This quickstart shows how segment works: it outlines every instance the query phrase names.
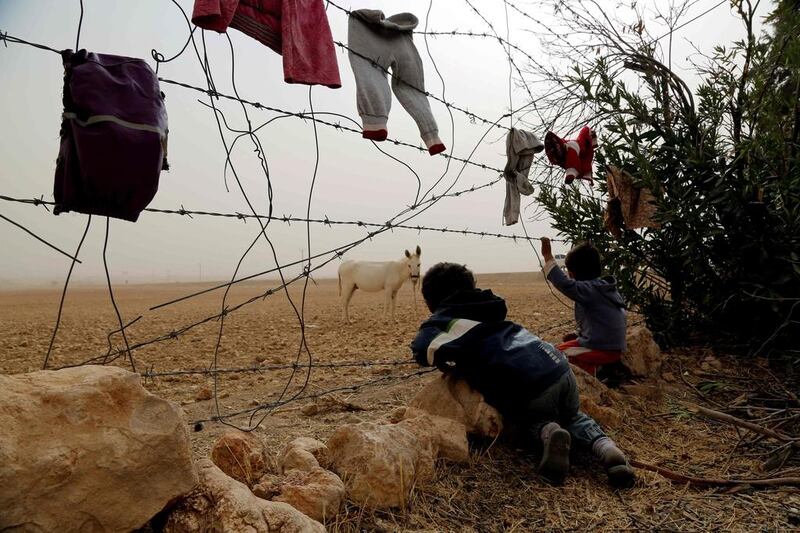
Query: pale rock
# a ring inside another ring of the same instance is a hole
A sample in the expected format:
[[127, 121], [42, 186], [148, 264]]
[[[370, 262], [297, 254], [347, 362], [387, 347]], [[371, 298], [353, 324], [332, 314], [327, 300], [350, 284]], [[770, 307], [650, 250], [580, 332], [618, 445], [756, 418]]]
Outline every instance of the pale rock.
[[501, 414], [493, 407], [485, 402], [483, 395], [470, 387], [467, 381], [448, 376], [444, 374], [434, 379], [413, 398], [409, 405], [434, 415], [454, 420], [463, 424], [469, 433], [494, 439], [502, 430], [503, 424]]
[[269, 459], [263, 441], [253, 433], [231, 429], [222, 435], [214, 444], [210, 454], [212, 462], [227, 475], [249, 486], [253, 485], [269, 468]]
[[576, 365], [570, 364], [572, 370], [577, 382], [578, 388], [582, 397], [588, 397], [603, 404], [603, 398], [606, 397], [609, 392], [608, 387], [597, 379]]
[[650, 331], [643, 325], [629, 327], [627, 334], [627, 349], [622, 356], [622, 363], [633, 375], [643, 377], [657, 377], [660, 372], [664, 358]]
[[431, 446], [431, 452], [435, 458], [445, 459], [456, 462], [466, 462], [469, 457], [469, 452], [466, 428], [464, 424], [444, 417], [431, 415], [419, 409], [407, 408], [403, 415], [403, 419], [398, 425], [406, 428], [416, 435], [420, 442], [426, 443], [430, 440]]
[[580, 397], [580, 409], [585, 413], [591, 417], [602, 426], [608, 428], [614, 428], [619, 426], [621, 422], [621, 416], [618, 411], [610, 407], [599, 405], [589, 398]]
[[163, 531], [167, 533], [218, 533], [259, 532], [288, 533], [324, 532], [325, 528], [318, 522], [310, 518], [286, 503], [265, 500], [254, 495], [247, 486], [228, 476], [208, 459], [202, 459], [196, 464], [201, 484], [168, 513]]
[[253, 488], [253, 492], [256, 496], [274, 501], [286, 503], [315, 520], [321, 521], [332, 518], [338, 513], [345, 495], [345, 488], [343, 483], [337, 475], [320, 467], [316, 467], [309, 471], [291, 470], [284, 478], [268, 474]]
[[629, 384], [622, 387], [625, 392], [629, 394], [643, 399], [657, 401], [661, 400], [663, 396], [663, 391], [661, 387], [657, 385], [647, 384]]
[[447, 418], [431, 415], [418, 409], [408, 408], [403, 412], [405, 419], [395, 424], [364, 423], [341, 426], [328, 440], [328, 449], [333, 467], [345, 482], [350, 498], [361, 505], [378, 508], [401, 507], [407, 502], [414, 486], [429, 480], [434, 476], [434, 462], [438, 458], [461, 462], [467, 461], [469, 456], [466, 428], [463, 424]]
[[278, 468], [281, 473], [286, 473], [291, 470], [311, 471], [318, 466], [327, 467], [330, 461], [327, 446], [322, 442], [312, 438], [304, 437], [299, 437], [289, 442], [284, 448], [278, 458]]
[[253, 493], [260, 498], [268, 500], [271, 500], [280, 493], [280, 484], [284, 477], [282, 475], [270, 473], [265, 473], [251, 489]]
[[195, 397], [195, 401], [202, 401], [209, 400], [213, 398], [213, 393], [211, 387], [207, 385], [203, 385], [198, 391]]
[[581, 410], [593, 418], [604, 427], [618, 427], [621, 422], [621, 416], [614, 408], [614, 403], [621, 398], [616, 391], [611, 390], [605, 385], [594, 377], [582, 369], [574, 365], [570, 365], [575, 376], [580, 394], [580, 402]]
[[409, 429], [400, 424], [379, 424], [371, 422], [363, 422], [358, 424], [344, 425], [337, 429], [327, 442], [333, 469], [345, 483], [349, 497], [359, 505], [375, 508], [401, 507], [405, 505], [414, 486], [430, 479], [434, 471], [434, 460], [431, 438], [423, 442]]
[[195, 486], [198, 480], [192, 463], [187, 424], [179, 407], [148, 392], [141, 385], [140, 376], [117, 367], [83, 366], [74, 368], [17, 375], [0, 375], [0, 531], [128, 531], [142, 527], [156, 514]]

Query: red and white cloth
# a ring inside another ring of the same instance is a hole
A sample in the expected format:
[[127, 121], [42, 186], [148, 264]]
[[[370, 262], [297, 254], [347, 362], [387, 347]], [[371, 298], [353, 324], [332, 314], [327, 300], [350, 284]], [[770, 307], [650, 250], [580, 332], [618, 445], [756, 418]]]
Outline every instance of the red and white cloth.
[[332, 36], [324, 6], [322, 0], [195, 0], [192, 21], [198, 27], [223, 33], [230, 27], [237, 29], [272, 49], [283, 57], [284, 78], [286, 82], [311, 85], [322, 85], [332, 88], [340, 88], [341, 84]]
[[571, 364], [573, 364], [584, 370], [593, 376], [596, 376], [597, 371], [601, 366], [621, 361], [622, 351], [600, 350], [580, 346], [578, 339], [574, 339], [555, 346], [565, 354]]
[[545, 149], [549, 162], [565, 169], [565, 181], [568, 185], [576, 178], [583, 179], [592, 183], [592, 167], [594, 151], [597, 146], [597, 142], [595, 132], [587, 126], [583, 126], [575, 140], [566, 140], [559, 137], [554, 132], [548, 132], [545, 137]]

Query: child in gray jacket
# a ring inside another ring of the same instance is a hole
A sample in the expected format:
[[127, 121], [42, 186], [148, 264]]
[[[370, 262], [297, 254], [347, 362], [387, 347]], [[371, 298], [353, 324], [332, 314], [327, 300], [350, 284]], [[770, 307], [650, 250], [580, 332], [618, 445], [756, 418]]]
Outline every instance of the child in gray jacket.
[[610, 276], [601, 276], [601, 263], [599, 251], [589, 243], [583, 243], [576, 246], [568, 253], [565, 261], [567, 270], [567, 275], [557, 265], [552, 253], [549, 239], [542, 237], [542, 254], [545, 261], [544, 274], [547, 280], [564, 295], [575, 302], [574, 312], [577, 325], [577, 333], [564, 338], [564, 342], [556, 346], [568, 357], [571, 362], [596, 377], [606, 368], [619, 365], [622, 353], [626, 350], [626, 314], [624, 301], [617, 288], [615, 279]]

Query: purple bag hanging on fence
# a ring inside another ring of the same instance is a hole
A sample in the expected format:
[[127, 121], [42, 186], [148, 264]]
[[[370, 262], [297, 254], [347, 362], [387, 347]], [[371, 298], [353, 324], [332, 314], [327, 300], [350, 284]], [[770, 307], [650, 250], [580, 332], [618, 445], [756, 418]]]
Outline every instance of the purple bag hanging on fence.
[[71, 211], [113, 217], [135, 222], [141, 212], [155, 196], [158, 186], [160, 171], [167, 168], [167, 113], [156, 75], [142, 59], [66, 50], [61, 53], [65, 70], [63, 96], [64, 111], [61, 129], [61, 144], [56, 166], [54, 190], [55, 214]]

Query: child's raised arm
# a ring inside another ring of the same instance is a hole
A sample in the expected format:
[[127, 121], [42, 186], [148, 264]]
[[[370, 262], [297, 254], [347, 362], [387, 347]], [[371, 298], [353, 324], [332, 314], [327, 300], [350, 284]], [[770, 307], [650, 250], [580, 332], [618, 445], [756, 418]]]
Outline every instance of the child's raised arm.
[[593, 289], [584, 282], [574, 280], [568, 277], [557, 264], [552, 254], [550, 240], [544, 236], [541, 240], [542, 244], [541, 252], [545, 262], [543, 272], [546, 279], [563, 294], [574, 301], [582, 302], [592, 293]]
[[544, 236], [541, 240], [541, 251], [543, 258], [546, 263], [554, 259], [552, 255], [550, 239]]

